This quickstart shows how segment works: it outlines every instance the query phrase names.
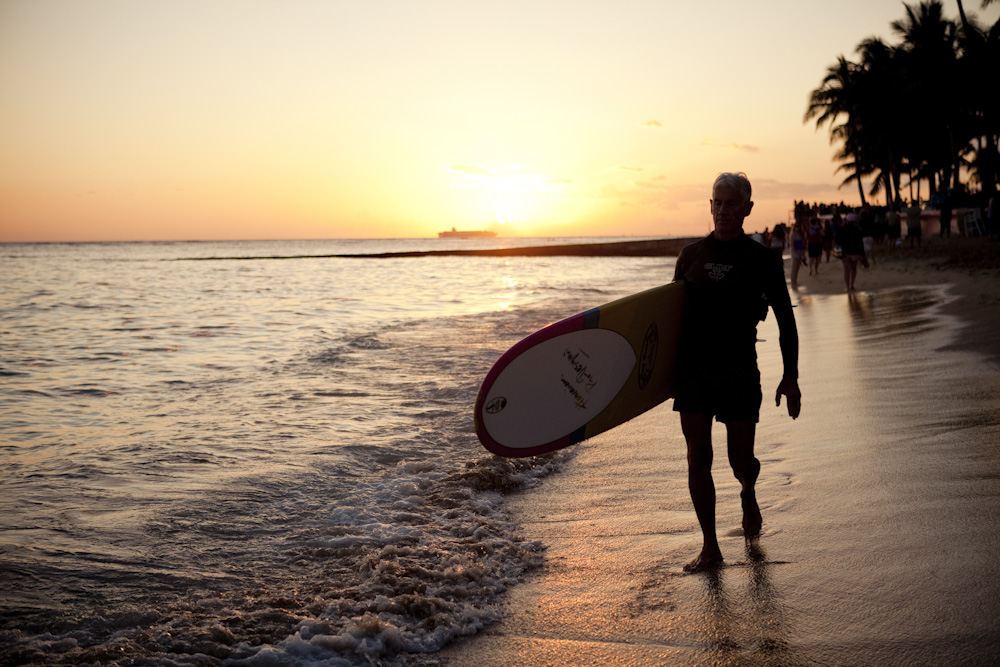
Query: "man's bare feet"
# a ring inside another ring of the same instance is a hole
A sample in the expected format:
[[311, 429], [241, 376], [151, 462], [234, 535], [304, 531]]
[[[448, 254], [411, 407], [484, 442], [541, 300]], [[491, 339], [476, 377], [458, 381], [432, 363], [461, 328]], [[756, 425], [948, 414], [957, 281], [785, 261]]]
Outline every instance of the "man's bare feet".
[[742, 526], [744, 530], [745, 538], [750, 539], [759, 536], [762, 528], [762, 516], [755, 498], [753, 495], [741, 498], [743, 507], [743, 517]]
[[722, 565], [723, 559], [721, 551], [717, 549], [713, 550], [704, 547], [698, 557], [683, 567], [683, 571], [689, 573], [696, 573], [716, 568]]

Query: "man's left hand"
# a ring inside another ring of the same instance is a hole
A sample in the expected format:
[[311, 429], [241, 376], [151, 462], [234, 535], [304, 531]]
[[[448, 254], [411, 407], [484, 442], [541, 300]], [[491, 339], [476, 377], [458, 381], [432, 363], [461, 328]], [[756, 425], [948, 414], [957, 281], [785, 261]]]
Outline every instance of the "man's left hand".
[[794, 420], [799, 416], [801, 408], [801, 393], [797, 383], [797, 379], [790, 377], [784, 377], [777, 388], [776, 397], [776, 406], [780, 406], [782, 394], [787, 397], [787, 407], [788, 413]]

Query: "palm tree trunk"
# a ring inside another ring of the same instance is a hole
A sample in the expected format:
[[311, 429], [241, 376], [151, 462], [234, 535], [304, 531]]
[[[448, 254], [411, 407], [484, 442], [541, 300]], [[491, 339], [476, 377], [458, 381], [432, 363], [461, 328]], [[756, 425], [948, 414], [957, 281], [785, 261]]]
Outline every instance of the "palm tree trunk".
[[894, 162], [892, 169], [892, 178], [894, 185], [895, 196], [891, 203], [891, 205], [901, 201], [901, 171], [899, 165]]
[[956, 0], [961, 21], [963, 28], [968, 35], [968, 21], [963, 7], [962, 0]]
[[950, 163], [943, 169], [941, 185], [942, 189], [951, 187], [958, 188], [959, 182], [959, 171], [961, 159], [959, 151], [956, 146], [955, 135], [954, 128], [949, 124], [947, 128], [950, 153]]
[[982, 145], [984, 153], [987, 157], [986, 161], [985, 169], [981, 168], [980, 173], [980, 180], [983, 192], [992, 192], [996, 189], [997, 183], [996, 177], [998, 172], [998, 159], [1000, 155], [997, 144], [996, 137], [992, 132], [987, 131]]

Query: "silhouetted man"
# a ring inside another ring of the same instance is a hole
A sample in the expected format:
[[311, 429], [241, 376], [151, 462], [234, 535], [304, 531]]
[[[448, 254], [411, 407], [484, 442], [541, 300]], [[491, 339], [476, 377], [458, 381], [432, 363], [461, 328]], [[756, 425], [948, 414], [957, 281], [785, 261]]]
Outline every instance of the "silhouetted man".
[[720, 173], [714, 184], [710, 206], [715, 228], [706, 238], [684, 248], [677, 260], [674, 280], [686, 281], [686, 308], [674, 407], [679, 413], [687, 447], [690, 492], [704, 538], [702, 551], [684, 570], [693, 572], [719, 565], [723, 560], [715, 529], [715, 488], [711, 472], [713, 418], [726, 425], [729, 462], [741, 485], [742, 523], [747, 540], [758, 536], [763, 525], [754, 487], [761, 465], [754, 455], [755, 430], [762, 398], [759, 372], [756, 361], [756, 327], [771, 306], [779, 326], [784, 373], [776, 394], [776, 405], [786, 395], [788, 414], [796, 419], [800, 412], [801, 396], [797, 381], [798, 335], [780, 257], [743, 234], [743, 221], [752, 209], [751, 186], [745, 174]]

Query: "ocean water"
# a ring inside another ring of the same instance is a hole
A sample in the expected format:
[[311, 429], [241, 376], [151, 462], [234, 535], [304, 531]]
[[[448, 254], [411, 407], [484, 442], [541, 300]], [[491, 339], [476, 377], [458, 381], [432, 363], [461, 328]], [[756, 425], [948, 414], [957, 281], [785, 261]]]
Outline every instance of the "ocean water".
[[[434, 664], [436, 651], [456, 638], [471, 635], [500, 618], [505, 591], [543, 558], [543, 545], [523, 539], [505, 507], [504, 495], [536, 484], [559, 469], [572, 450], [518, 462], [494, 458], [480, 446], [473, 432], [472, 409], [480, 381], [496, 359], [518, 339], [564, 316], [671, 280], [673, 258], [457, 257], [367, 258], [369, 253], [584, 242], [588, 239], [432, 240], [0, 245], [0, 660], [1, 664], [205, 665]], [[232, 259], [354, 253], [352, 258]]]

